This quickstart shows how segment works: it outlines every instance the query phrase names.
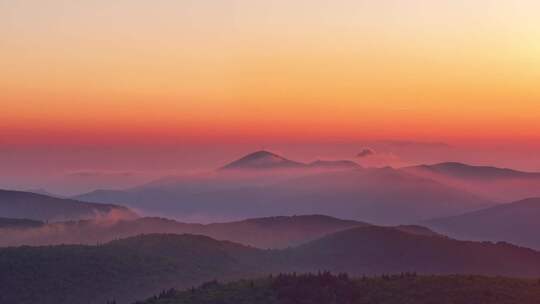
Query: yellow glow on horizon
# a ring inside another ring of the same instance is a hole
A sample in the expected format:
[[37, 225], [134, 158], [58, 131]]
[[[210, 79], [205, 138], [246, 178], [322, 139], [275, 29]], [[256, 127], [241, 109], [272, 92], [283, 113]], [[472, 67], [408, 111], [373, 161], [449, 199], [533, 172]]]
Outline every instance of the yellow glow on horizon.
[[359, 136], [422, 137], [533, 137], [540, 126], [540, 22], [536, 15], [540, 8], [538, 1], [420, 1], [322, 1], [196, 0], [184, 1], [26, 1], [7, 0], [0, 3], [0, 97], [2, 108], [0, 127], [7, 129], [27, 128], [29, 124], [54, 129], [84, 130], [99, 134], [113, 127], [133, 133], [146, 129], [162, 132], [220, 133], [244, 136], [257, 129], [269, 136], [331, 136], [337, 134], [352, 138]]

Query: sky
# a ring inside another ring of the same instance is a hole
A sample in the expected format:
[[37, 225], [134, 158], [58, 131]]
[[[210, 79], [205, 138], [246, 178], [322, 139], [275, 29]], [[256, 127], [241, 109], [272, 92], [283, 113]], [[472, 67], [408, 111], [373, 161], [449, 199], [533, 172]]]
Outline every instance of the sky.
[[[460, 150], [436, 154], [420, 149], [417, 157], [406, 151], [404, 163], [451, 159], [539, 170], [540, 131], [540, 2], [533, 0], [400, 0], [295, 0], [184, 0], [180, 1], [0, 0], [0, 163], [9, 170], [0, 179], [0, 184], [19, 175], [17, 184], [25, 185], [25, 177], [56, 171], [70, 174], [83, 171], [118, 172], [148, 171], [195, 170], [220, 164], [231, 157], [262, 147], [282, 152], [301, 159], [350, 156], [371, 143], [379, 141], [400, 141], [420, 143], [445, 143]], [[391, 159], [400, 159], [399, 149], [385, 148], [383, 153]]]

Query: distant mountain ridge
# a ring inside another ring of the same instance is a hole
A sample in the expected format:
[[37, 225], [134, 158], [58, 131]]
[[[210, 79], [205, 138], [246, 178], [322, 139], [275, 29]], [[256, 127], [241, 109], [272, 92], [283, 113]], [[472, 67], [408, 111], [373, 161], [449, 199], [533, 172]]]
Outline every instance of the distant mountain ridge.
[[496, 202], [505, 203], [511, 201], [515, 201], [531, 197], [540, 197], [540, 173], [536, 172], [525, 172], [511, 169], [486, 166], [476, 166], [453, 162], [449, 162], [431, 165], [422, 165], [404, 168], [400, 170], [423, 177], [432, 179], [444, 184], [466, 191]]
[[288, 217], [284, 216], [250, 219], [233, 222], [206, 224], [199, 224], [183, 223], [172, 220], [160, 218], [140, 218], [132, 220], [121, 220], [112, 222], [88, 221], [74, 221], [62, 223], [54, 223], [46, 225], [40, 222], [20, 222], [23, 220], [0, 219], [0, 246], [75, 244], [90, 244], [103, 243], [122, 238], [131, 237], [142, 234], [163, 233], [186, 234], [184, 233], [204, 235], [219, 240], [226, 240], [260, 248], [285, 248], [298, 245], [341, 230], [370, 225], [362, 222], [339, 219], [321, 215], [302, 215]]
[[540, 250], [540, 237], [538, 233], [540, 230], [540, 198], [531, 198], [512, 203], [504, 204], [489, 208], [456, 216], [436, 219], [425, 222], [424, 224], [439, 232], [455, 237], [463, 239], [499, 241], [505, 241], [518, 245], [532, 248]]
[[275, 169], [315, 169], [319, 168], [324, 169], [333, 168], [337, 169], [342, 168], [346, 169], [359, 168], [360, 166], [355, 162], [348, 160], [319, 160], [308, 163], [304, 163], [290, 160], [284, 157], [268, 151], [263, 150], [257, 151], [244, 156], [218, 169], [221, 170], [252, 170]]
[[421, 165], [412, 167], [408, 167], [408, 169], [415, 169], [426, 170], [451, 176], [471, 179], [478, 178], [483, 179], [487, 178], [491, 179], [506, 178], [540, 178], [540, 173], [536, 172], [525, 172], [507, 168], [501, 168], [490, 166], [480, 166], [472, 165], [456, 162], [445, 162], [432, 165]]
[[0, 215], [5, 218], [22, 219], [28, 219], [42, 221], [63, 221], [68, 220], [91, 219], [111, 216], [118, 217], [132, 218], [138, 216], [126, 207], [111, 204], [91, 203], [68, 199], [58, 198], [34, 193], [18, 191], [0, 190]]
[[370, 222], [375, 224], [392, 225], [412, 223], [431, 218], [458, 214], [487, 207], [495, 204], [491, 200], [436, 180], [403, 170], [388, 168], [363, 168], [349, 161], [316, 161], [310, 164], [289, 161], [285, 158], [266, 151], [259, 151], [244, 157], [207, 176], [169, 178], [156, 181], [126, 190], [100, 190], [80, 195], [76, 199], [94, 202], [124, 204], [155, 216], [162, 214], [181, 219], [195, 215], [210, 218], [247, 218], [280, 215], [309, 214], [313, 213]]

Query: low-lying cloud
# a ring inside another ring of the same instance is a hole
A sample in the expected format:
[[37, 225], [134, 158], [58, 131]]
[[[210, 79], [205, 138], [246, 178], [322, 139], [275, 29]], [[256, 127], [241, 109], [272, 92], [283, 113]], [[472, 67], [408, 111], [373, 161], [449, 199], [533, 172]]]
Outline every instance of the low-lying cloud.
[[357, 160], [362, 166], [371, 167], [384, 167], [388, 166], [393, 167], [401, 167], [411, 165], [411, 163], [407, 162], [402, 159], [397, 155], [392, 152], [378, 152], [371, 148], [367, 147], [362, 149], [358, 152], [356, 156]]

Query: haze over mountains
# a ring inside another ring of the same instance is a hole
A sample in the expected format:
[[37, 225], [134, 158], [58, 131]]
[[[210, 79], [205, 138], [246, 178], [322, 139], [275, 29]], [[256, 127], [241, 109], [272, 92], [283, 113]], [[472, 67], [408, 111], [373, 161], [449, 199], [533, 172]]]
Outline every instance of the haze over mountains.
[[283, 0], [43, 1], [0, 0], [0, 304], [540, 304], [540, 84], [540, 1], [377, 0], [373, 1]]
[[493, 205], [492, 201], [440, 182], [401, 170], [390, 168], [363, 168], [349, 161], [318, 161], [308, 164], [292, 161], [267, 151], [259, 151], [246, 156], [225, 166], [210, 174], [188, 177], [168, 178], [125, 190], [99, 190], [75, 197], [81, 200], [105, 203], [115, 203], [127, 205], [150, 215], [161, 215], [166, 214], [180, 219], [191, 218], [208, 218], [214, 221], [216, 217], [237, 218], [302, 214], [326, 214], [332, 216], [363, 220], [378, 224], [394, 224], [411, 223], [431, 218], [458, 214]]
[[[5, 213], [4, 228], [18, 218], [45, 221], [74, 221], [50, 225], [20, 222], [19, 229], [28, 223], [32, 229], [5, 234], [0, 245], [78, 243], [91, 244], [144, 233], [198, 233], [219, 239], [229, 240], [264, 248], [277, 248], [300, 244], [286, 234], [291, 232], [287, 225], [287, 215], [304, 214], [323, 214], [340, 218], [350, 218], [355, 220], [322, 228], [318, 232], [335, 232], [334, 228], [366, 223], [393, 226], [411, 223], [426, 225], [443, 234], [462, 239], [504, 241], [532, 248], [540, 248], [534, 232], [537, 228], [536, 205], [530, 199], [526, 209], [520, 203], [497, 207], [499, 200], [486, 199], [482, 194], [496, 188], [493, 183], [506, 183], [501, 193], [512, 192], [515, 196], [533, 194], [538, 189], [526, 187], [527, 192], [521, 192], [523, 183], [512, 189], [512, 181], [528, 179], [530, 183], [536, 182], [540, 174], [490, 167], [448, 163], [401, 168], [363, 168], [353, 162], [343, 160], [306, 163], [296, 162], [266, 151], [258, 151], [224, 166], [209, 174], [166, 177], [134, 188], [123, 190], [100, 190], [77, 197], [75, 201], [28, 193], [3, 191], [4, 196], [18, 194], [12, 198], [26, 197], [1, 206], [21, 209], [19, 213]], [[104, 219], [108, 216], [130, 219], [137, 215], [119, 205], [127, 205], [145, 214], [185, 219], [179, 222], [156, 218], [142, 218], [138, 220], [101, 222], [98, 226], [92, 219]], [[283, 234], [277, 233], [260, 238], [260, 234], [254, 233], [265, 216], [277, 227], [284, 225]], [[253, 220], [211, 225], [186, 224], [190, 222], [221, 222], [247, 218], [258, 218]], [[504, 220], [492, 210], [506, 210]], [[98, 202], [98, 204], [80, 202], [84, 200]], [[81, 218], [92, 220], [78, 222]], [[314, 232], [313, 237], [322, 236]], [[47, 209], [45, 213], [38, 208]], [[305, 239], [303, 234], [298, 239]], [[478, 214], [484, 215], [480, 220]]]
[[[328, 234], [350, 228], [372, 226], [370, 223], [335, 218], [321, 215], [307, 215], [305, 216], [255, 218], [239, 221], [207, 224], [185, 223], [163, 218], [100, 218], [96, 220], [87, 220], [47, 223], [35, 220], [0, 218], [0, 246], [71, 244], [88, 244], [103, 243], [117, 239], [151, 233], [199, 234], [208, 236], [218, 240], [227, 240], [261, 248], [284, 248], [301, 244]], [[497, 206], [457, 216], [434, 219], [421, 223], [433, 230], [421, 226], [409, 225], [402, 225], [394, 227], [403, 231], [425, 236], [444, 235], [465, 240], [492, 241], [502, 241], [539, 250], [540, 246], [537, 232], [540, 228], [540, 199], [528, 199], [522, 201]]]
[[[24, 192], [1, 191], [0, 246], [49, 245], [41, 247], [13, 247], [0, 249], [0, 302], [57, 304], [78, 302], [99, 303], [114, 299], [122, 303], [145, 298], [168, 287], [187, 288], [212, 279], [230, 280], [253, 277], [280, 272], [312, 272], [327, 270], [359, 276], [406, 272], [425, 274], [473, 274], [519, 277], [540, 277], [540, 252], [506, 243], [482, 243], [467, 240], [504, 241], [531, 248], [539, 248], [537, 235], [540, 200], [530, 199], [506, 205], [496, 205], [498, 201], [486, 198], [482, 193], [488, 190], [493, 180], [507, 183], [514, 178], [536, 180], [536, 175], [501, 169], [448, 164], [402, 168], [363, 168], [349, 161], [318, 161], [308, 164], [292, 161], [272, 153], [262, 151], [246, 156], [207, 175], [168, 177], [128, 190], [98, 191], [71, 200]], [[214, 224], [185, 223], [163, 218], [139, 218], [129, 209], [118, 204], [174, 216], [241, 217], [281, 215]], [[434, 230], [420, 226], [406, 225], [383, 227], [372, 224], [398, 225], [431, 219], [424, 223]], [[462, 187], [457, 181], [473, 180], [475, 187]], [[327, 214], [306, 216], [282, 216], [307, 213]], [[356, 220], [343, 220], [326, 215], [333, 215]], [[81, 200], [94, 200], [102, 203], [86, 203]], [[522, 193], [518, 186], [513, 194]], [[454, 240], [445, 235], [465, 240]]]
[[[517, 197], [536, 193], [538, 174], [491, 167], [481, 167], [452, 163], [401, 168], [364, 168], [349, 160], [327, 160], [308, 163], [296, 162], [270, 152], [258, 151], [206, 174], [165, 177], [137, 187], [123, 190], [99, 190], [68, 199], [21, 191], [0, 191], [0, 247], [8, 247], [0, 250], [0, 303], [79, 303], [102, 303], [113, 299], [123, 303], [145, 298], [166, 288], [187, 288], [212, 279], [230, 280], [255, 277], [281, 272], [316, 272], [323, 269], [357, 276], [407, 272], [425, 274], [468, 274], [535, 278], [540, 276], [540, 256], [537, 232], [540, 228], [540, 199], [526, 199], [503, 205], [504, 197]], [[177, 221], [171, 218], [201, 219], [212, 222], [217, 218], [239, 218], [243, 220], [207, 224]], [[167, 215], [168, 218], [139, 217], [131, 208], [144, 215]], [[496, 190], [492, 187], [502, 187], [508, 191]]]
[[[181, 234], [186, 233], [204, 235], [220, 240], [226, 240], [261, 248], [284, 248], [301, 244], [334, 232], [355, 227], [369, 226], [369, 224], [361, 222], [340, 219], [319, 215], [308, 215], [304, 216], [257, 218], [235, 222], [206, 224], [197, 224], [183, 223], [168, 219], [160, 218], [141, 218], [130, 220], [93, 220], [62, 222], [47, 224], [35, 221], [25, 220], [0, 219], [0, 246], [41, 245], [66, 244], [88, 244], [105, 243], [117, 239], [135, 236], [142, 234], [168, 233]], [[398, 228], [412, 232], [417, 231], [421, 234], [430, 233], [420, 227], [405, 226]]]

